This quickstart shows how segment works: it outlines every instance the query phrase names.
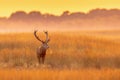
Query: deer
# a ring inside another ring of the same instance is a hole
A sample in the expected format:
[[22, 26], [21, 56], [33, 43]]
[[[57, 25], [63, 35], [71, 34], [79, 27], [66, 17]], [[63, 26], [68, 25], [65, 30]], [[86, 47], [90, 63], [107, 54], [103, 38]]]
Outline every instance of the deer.
[[37, 30], [35, 30], [34, 33], [35, 38], [42, 43], [42, 45], [38, 47], [36, 52], [39, 64], [41, 63], [44, 64], [46, 53], [47, 49], [49, 48], [48, 43], [50, 40], [48, 37], [48, 32], [46, 31], [43, 32], [46, 34], [46, 40], [44, 41], [40, 39], [37, 35]]

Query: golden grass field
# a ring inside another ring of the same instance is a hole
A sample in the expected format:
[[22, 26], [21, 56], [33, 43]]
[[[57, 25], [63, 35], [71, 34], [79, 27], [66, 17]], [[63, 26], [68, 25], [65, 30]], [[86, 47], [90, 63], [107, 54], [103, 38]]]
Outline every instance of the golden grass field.
[[[96, 31], [92, 32], [49, 32], [51, 41], [49, 43], [50, 48], [48, 49], [46, 57], [45, 64], [39, 66], [37, 60], [36, 55], [36, 49], [41, 43], [35, 39], [33, 33], [20, 33], [0, 34], [0, 80], [120, 80], [120, 32], [118, 31]], [[39, 37], [44, 40], [46, 36], [42, 33], [38, 33]]]

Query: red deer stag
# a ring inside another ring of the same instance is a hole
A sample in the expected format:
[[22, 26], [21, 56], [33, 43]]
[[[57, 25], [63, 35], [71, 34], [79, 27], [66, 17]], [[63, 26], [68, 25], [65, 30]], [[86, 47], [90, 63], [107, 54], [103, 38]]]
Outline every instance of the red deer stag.
[[43, 44], [41, 46], [37, 48], [37, 57], [40, 65], [42, 59], [42, 61], [43, 65], [44, 63], [44, 62], [46, 54], [46, 50], [49, 48], [48, 43], [50, 40], [48, 37], [48, 32], [46, 31], [43, 32], [46, 34], [46, 40], [45, 41], [41, 40], [37, 35], [36, 36], [37, 30], [34, 31], [34, 36], [35, 36], [37, 40], [38, 40]]

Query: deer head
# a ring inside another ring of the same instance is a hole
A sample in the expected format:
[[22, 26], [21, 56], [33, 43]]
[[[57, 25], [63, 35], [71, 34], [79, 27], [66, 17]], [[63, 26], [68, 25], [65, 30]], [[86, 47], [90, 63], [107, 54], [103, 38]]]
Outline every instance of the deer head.
[[34, 35], [38, 41], [39, 40], [42, 44], [42, 47], [46, 49], [48, 49], [49, 48], [48, 43], [50, 40], [48, 37], [48, 32], [46, 31], [43, 32], [46, 34], [46, 40], [44, 41], [39, 38], [36, 33], [37, 33], [37, 30], [35, 30], [34, 33]]

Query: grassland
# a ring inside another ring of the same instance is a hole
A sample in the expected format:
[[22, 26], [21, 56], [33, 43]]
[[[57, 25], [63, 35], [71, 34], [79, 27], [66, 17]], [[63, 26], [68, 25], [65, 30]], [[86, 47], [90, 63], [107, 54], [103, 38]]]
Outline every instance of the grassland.
[[[119, 38], [120, 33], [119, 32], [115, 32], [111, 31], [113, 32], [50, 32], [50, 38], [51, 40], [49, 44], [50, 47], [47, 52], [45, 63], [44, 65], [38, 65], [37, 59], [36, 56], [36, 49], [41, 43], [35, 39], [33, 33], [19, 33], [13, 34], [15, 33], [5, 34], [0, 34], [0, 80], [17, 80], [15, 79], [24, 80], [89, 80], [87, 79], [96, 80], [119, 80], [120, 78], [119, 73], [120, 75], [120, 69], [119, 71], [120, 65], [120, 36]], [[45, 35], [43, 33], [39, 33], [39, 37], [44, 40], [45, 39]], [[13, 74], [10, 73], [12, 72]]]
[[0, 70], [0, 79], [3, 80], [119, 80], [120, 78], [120, 70], [116, 69], [104, 69], [100, 70], [96, 69], [91, 69], [75, 70], [58, 70], [42, 69], [43, 70], [39, 69], [34, 69], [30, 70], [26, 69], [28, 70], [24, 69], [21, 70], [11, 69], [10, 70], [8, 69], [4, 70]]

